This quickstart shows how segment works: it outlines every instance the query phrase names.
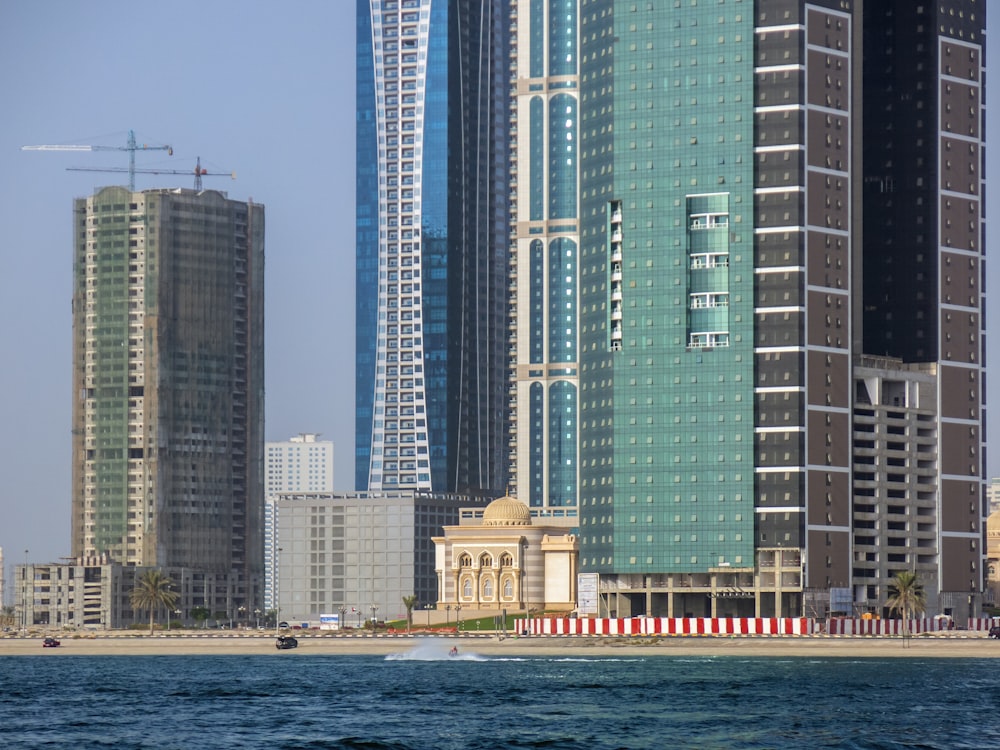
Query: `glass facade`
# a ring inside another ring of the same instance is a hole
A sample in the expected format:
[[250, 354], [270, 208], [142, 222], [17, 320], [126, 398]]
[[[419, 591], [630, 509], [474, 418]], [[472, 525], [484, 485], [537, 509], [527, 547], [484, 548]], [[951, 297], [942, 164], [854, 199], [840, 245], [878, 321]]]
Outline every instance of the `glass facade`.
[[506, 195], [492, 175], [505, 160], [507, 138], [496, 113], [506, 113], [506, 92], [495, 61], [504, 59], [507, 35], [503, 3], [433, 3], [428, 0], [358, 0], [357, 68], [357, 260], [355, 486], [367, 490], [393, 489], [459, 491], [503, 488], [507, 456], [500, 448], [504, 418], [503, 290], [506, 280]]
[[581, 570], [602, 573], [696, 572], [720, 565], [749, 566], [754, 564], [753, 217], [753, 10], [750, 3], [648, 5], [601, 1], [582, 2], [581, 167], [588, 179], [581, 197], [582, 241], [580, 264], [581, 314]]
[[578, 489], [578, 365], [579, 250], [578, 3], [574, 0], [523, 0], [517, 2], [516, 95], [512, 125], [519, 136], [511, 192], [516, 202], [514, 213], [515, 248], [511, 288], [514, 314], [511, 352], [514, 383], [510, 454], [513, 468], [510, 492], [535, 508], [576, 506]]

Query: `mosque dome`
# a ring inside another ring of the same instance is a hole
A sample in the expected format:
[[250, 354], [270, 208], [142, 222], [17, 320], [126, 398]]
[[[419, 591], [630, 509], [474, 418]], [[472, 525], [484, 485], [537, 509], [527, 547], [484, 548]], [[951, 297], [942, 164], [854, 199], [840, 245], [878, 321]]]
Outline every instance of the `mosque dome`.
[[492, 527], [531, 526], [530, 510], [525, 503], [509, 496], [504, 496], [493, 501], [483, 510], [483, 526]]
[[992, 536], [1000, 536], [1000, 509], [990, 514], [987, 519], [987, 524], [988, 534]]

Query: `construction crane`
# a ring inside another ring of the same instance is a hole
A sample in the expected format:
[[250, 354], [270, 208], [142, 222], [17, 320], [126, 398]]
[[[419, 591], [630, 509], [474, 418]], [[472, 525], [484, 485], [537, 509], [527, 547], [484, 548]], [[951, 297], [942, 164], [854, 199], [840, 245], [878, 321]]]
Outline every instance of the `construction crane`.
[[123, 168], [113, 171], [129, 171], [129, 189], [134, 193], [135, 187], [134, 176], [136, 172], [135, 165], [135, 151], [141, 151], [154, 150], [167, 151], [169, 156], [173, 154], [173, 148], [168, 145], [159, 145], [137, 144], [134, 131], [129, 130], [126, 146], [74, 145], [48, 145], [22, 146], [22, 150], [41, 151], [129, 151], [129, 166], [127, 170]]
[[[236, 172], [211, 172], [201, 167], [200, 158], [198, 156], [195, 168], [191, 170], [159, 169], [139, 169], [119, 167], [69, 167], [66, 171], [113, 172], [117, 173], [130, 172], [130, 180], [134, 181], [134, 173], [151, 174], [166, 174], [171, 175], [194, 174], [194, 188], [197, 192], [202, 190], [202, 176], [228, 176], [232, 179], [236, 179]], [[134, 193], [134, 185], [132, 189]]]

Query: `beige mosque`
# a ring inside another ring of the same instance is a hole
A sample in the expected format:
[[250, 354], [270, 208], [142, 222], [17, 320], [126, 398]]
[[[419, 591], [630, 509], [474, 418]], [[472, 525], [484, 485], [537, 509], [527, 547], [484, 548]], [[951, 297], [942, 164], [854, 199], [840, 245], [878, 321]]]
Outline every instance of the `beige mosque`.
[[986, 573], [986, 603], [995, 606], [1000, 606], [1000, 510], [996, 510], [987, 517], [987, 533], [986, 552], [987, 556]]
[[569, 524], [577, 522], [575, 518], [533, 516], [528, 506], [515, 498], [505, 496], [493, 501], [478, 515], [471, 512], [463, 515], [459, 525], [444, 527], [444, 536], [434, 538], [439, 597], [436, 608], [475, 612], [480, 617], [484, 611], [569, 612], [575, 608], [578, 558], [578, 539], [569, 530]]

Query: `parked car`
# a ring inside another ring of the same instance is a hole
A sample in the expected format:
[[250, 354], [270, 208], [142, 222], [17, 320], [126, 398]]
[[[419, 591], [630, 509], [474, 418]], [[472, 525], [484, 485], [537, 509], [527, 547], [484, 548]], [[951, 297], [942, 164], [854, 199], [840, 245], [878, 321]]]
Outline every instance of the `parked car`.
[[282, 635], [277, 637], [276, 642], [276, 648], [279, 650], [284, 650], [297, 648], [298, 644], [297, 639], [291, 636], [286, 636]]
[[289, 629], [289, 625], [287, 621], [282, 621], [278, 623], [278, 628], [281, 629]]
[[60, 641], [52, 637], [45, 637], [43, 641], [43, 647], [49, 648], [52, 647], [57, 647], [61, 645]]
[[988, 635], [991, 638], [996, 639], [1000, 639], [1000, 625], [995, 625], [990, 628]]

